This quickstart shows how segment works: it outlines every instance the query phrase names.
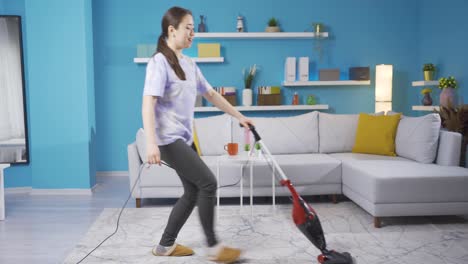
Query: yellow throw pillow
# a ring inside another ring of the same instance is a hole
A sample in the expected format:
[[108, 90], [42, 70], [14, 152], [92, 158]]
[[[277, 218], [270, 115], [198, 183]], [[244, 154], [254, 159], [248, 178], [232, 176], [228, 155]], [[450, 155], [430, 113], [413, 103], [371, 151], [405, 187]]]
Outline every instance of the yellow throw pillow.
[[397, 128], [399, 123], [401, 114], [397, 114], [388, 116], [374, 116], [360, 113], [359, 118], [355, 142], [352, 152], [355, 153], [362, 153], [383, 155], [392, 156], [396, 156], [395, 149], [395, 140]]
[[193, 126], [193, 141], [195, 145], [197, 152], [198, 155], [201, 156], [201, 151], [198, 138], [196, 131], [195, 126]]

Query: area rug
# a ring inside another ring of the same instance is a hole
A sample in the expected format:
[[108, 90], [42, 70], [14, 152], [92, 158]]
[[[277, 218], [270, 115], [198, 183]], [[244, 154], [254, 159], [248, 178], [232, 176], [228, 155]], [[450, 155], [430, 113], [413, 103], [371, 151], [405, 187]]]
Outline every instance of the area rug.
[[[385, 226], [379, 229], [373, 228], [373, 218], [353, 203], [347, 201], [336, 204], [328, 203], [311, 203], [320, 217], [329, 247], [341, 251], [349, 251], [353, 256], [356, 264], [427, 264], [434, 263], [461, 264], [468, 263], [468, 217], [407, 217], [385, 218]], [[316, 257], [320, 253], [300, 232], [291, 220], [291, 205], [277, 205], [276, 210], [270, 205], [254, 205], [252, 212], [249, 206], [244, 206], [241, 211], [239, 206], [220, 206], [216, 224], [216, 230], [219, 238], [223, 243], [243, 249], [243, 257], [239, 263], [282, 264], [318, 263]], [[194, 249], [197, 254], [189, 257], [154, 257], [150, 251], [159, 240], [165, 226], [171, 207], [126, 208], [121, 217], [119, 231], [81, 263], [172, 263], [183, 264], [212, 263], [205, 259], [205, 241], [198, 217], [198, 212], [195, 210], [181, 231], [177, 241]], [[76, 263], [104, 239], [115, 230], [116, 221], [120, 208], [109, 208], [104, 210], [83, 238], [63, 263]]]

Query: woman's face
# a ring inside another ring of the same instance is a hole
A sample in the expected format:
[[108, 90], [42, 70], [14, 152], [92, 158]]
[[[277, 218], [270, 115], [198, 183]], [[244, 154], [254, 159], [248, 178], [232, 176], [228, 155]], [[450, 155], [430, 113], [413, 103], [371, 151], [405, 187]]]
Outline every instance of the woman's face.
[[175, 36], [173, 40], [175, 45], [178, 49], [183, 49], [191, 47], [193, 41], [194, 35], [194, 23], [193, 18], [191, 15], [188, 15], [184, 16], [178, 28], [174, 30], [174, 34]]

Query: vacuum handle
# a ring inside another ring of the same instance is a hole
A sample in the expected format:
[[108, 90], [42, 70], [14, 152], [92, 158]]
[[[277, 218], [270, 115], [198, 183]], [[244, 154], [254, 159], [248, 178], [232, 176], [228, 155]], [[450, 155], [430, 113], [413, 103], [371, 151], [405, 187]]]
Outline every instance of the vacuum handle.
[[[253, 133], [255, 139], [255, 143], [256, 142], [261, 140], [261, 138], [253, 125], [249, 124], [249, 128], [252, 133]], [[240, 127], [244, 127], [242, 126], [244, 125], [240, 124], [239, 123]]]

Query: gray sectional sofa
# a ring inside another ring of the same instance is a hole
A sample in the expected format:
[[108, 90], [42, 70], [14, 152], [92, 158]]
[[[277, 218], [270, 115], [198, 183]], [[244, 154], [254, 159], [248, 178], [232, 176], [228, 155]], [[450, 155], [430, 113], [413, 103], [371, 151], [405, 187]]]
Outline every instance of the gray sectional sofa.
[[[279, 164], [301, 195], [335, 195], [343, 194], [374, 217], [374, 226], [381, 227], [381, 217], [431, 215], [468, 215], [468, 169], [458, 166], [461, 146], [461, 134], [440, 130], [440, 118], [436, 113], [420, 117], [402, 117], [398, 126], [395, 143], [397, 156], [388, 156], [352, 153], [358, 123], [359, 115], [340, 115], [317, 112], [312, 112], [292, 117], [264, 118], [252, 118], [259, 133]], [[130, 186], [136, 185], [133, 195], [139, 208], [143, 198], [162, 198], [179, 197], [184, 192], [179, 178], [172, 169], [162, 166], [153, 165], [142, 169], [140, 181], [136, 182], [141, 164], [145, 158], [144, 132], [140, 129], [137, 133], [136, 140], [128, 146]], [[199, 141], [202, 158], [215, 174], [218, 156], [225, 155], [224, 145], [231, 141], [239, 143], [241, 150], [245, 137], [244, 130], [229, 116], [224, 114], [206, 118], [197, 118], [194, 125]], [[272, 196], [271, 168], [265, 164], [254, 164], [253, 196]], [[220, 185], [238, 184], [241, 174], [240, 164], [220, 164]], [[221, 197], [239, 197], [239, 184], [222, 189]], [[285, 188], [277, 187], [276, 196], [287, 196], [290, 192]], [[249, 181], [244, 179], [244, 185], [248, 187]], [[249, 177], [247, 171], [243, 177]], [[244, 195], [249, 195], [247, 190]]]

